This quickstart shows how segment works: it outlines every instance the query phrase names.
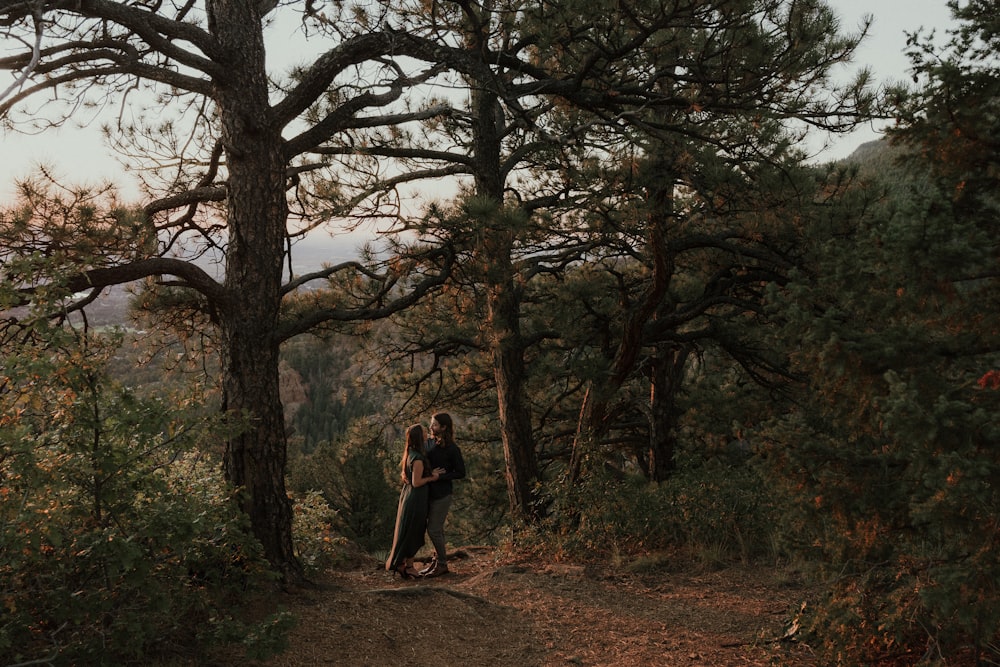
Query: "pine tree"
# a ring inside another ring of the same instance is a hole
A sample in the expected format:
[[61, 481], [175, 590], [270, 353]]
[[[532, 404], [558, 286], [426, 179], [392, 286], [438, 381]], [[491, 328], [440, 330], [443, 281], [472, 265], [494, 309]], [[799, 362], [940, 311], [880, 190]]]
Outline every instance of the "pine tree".
[[996, 2], [974, 2], [955, 14], [963, 23], [941, 53], [914, 38], [914, 70], [920, 87], [900, 105], [902, 125], [893, 135], [894, 148], [859, 167], [841, 202], [828, 218], [814, 220], [809, 267], [774, 299], [786, 322], [785, 338], [797, 370], [811, 378], [801, 409], [773, 423], [767, 432], [769, 461], [789, 491], [786, 532], [800, 551], [823, 565], [830, 593], [812, 620], [831, 659], [865, 662], [933, 658], [950, 662], [996, 656], [995, 643], [1000, 627], [1000, 552], [997, 548], [1000, 468], [996, 447], [1000, 433], [1000, 394], [993, 379], [1000, 364], [1000, 289], [996, 231], [998, 224], [996, 114], [990, 113], [1000, 99], [996, 62]]

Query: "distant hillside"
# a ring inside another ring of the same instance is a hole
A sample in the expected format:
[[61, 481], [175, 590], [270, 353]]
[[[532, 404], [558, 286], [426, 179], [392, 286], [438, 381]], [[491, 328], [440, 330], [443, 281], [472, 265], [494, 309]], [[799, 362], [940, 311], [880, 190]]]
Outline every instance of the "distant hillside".
[[849, 155], [844, 161], [851, 162], [867, 162], [874, 158], [878, 158], [891, 149], [886, 140], [873, 140], [862, 144]]

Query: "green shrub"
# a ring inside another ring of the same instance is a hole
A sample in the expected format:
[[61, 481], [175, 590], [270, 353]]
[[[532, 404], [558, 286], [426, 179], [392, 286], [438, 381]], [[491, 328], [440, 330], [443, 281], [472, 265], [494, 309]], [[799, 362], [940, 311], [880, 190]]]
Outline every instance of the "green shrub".
[[[480, 441], [468, 438], [460, 442], [467, 473], [466, 479], [454, 481], [453, 502], [447, 519], [446, 534], [449, 543], [453, 546], [468, 544], [495, 544], [498, 535], [509, 522], [509, 509], [503, 453], [499, 446], [490, 446]], [[467, 422], [463, 427], [469, 429]]]
[[[398, 453], [388, 451], [377, 425], [369, 420], [360, 420], [354, 423], [343, 438], [318, 445], [311, 454], [299, 454], [289, 458], [289, 488], [301, 498], [314, 491], [321, 493], [331, 512], [329, 519], [333, 532], [356, 543], [369, 552], [388, 546], [391, 542], [399, 494], [398, 479]], [[394, 486], [388, 478], [395, 472]]]
[[768, 461], [784, 489], [781, 528], [786, 546], [800, 555], [803, 562], [816, 564], [816, 576], [829, 593], [808, 619], [815, 643], [834, 661], [877, 662], [897, 655], [914, 660], [926, 652], [951, 660], [965, 651], [992, 652], [1000, 630], [1000, 550], [998, 544], [1000, 505], [1000, 458], [996, 452], [998, 393], [944, 384], [933, 373], [903, 381], [897, 373], [887, 373], [883, 384], [873, 383], [868, 419], [878, 427], [856, 424], [848, 430], [836, 422], [792, 416], [773, 424], [768, 433], [773, 444]]
[[773, 506], [760, 476], [752, 466], [709, 460], [681, 468], [667, 481], [655, 484], [638, 475], [621, 476], [602, 473], [585, 480], [578, 488], [558, 493], [545, 524], [554, 549], [570, 553], [603, 557], [664, 551], [683, 552], [692, 556], [709, 557], [713, 560], [748, 559], [773, 555]]
[[59, 335], [51, 338], [60, 343], [39, 354], [23, 349], [3, 357], [2, 426], [0, 436], [0, 592], [0, 659], [4, 664], [37, 661], [55, 664], [141, 664], [150, 658], [198, 651], [219, 638], [222, 626], [242, 626], [244, 635], [254, 631], [234, 618], [244, 589], [266, 573], [258, 547], [221, 478], [219, 464], [194, 455], [199, 444], [223, 437], [218, 424], [204, 417], [199, 403], [180, 396], [142, 399], [109, 381], [101, 372], [109, 351], [98, 339], [73, 340]]
[[336, 512], [330, 508], [319, 491], [311, 491], [294, 498], [293, 539], [296, 550], [296, 555], [307, 574], [318, 572], [338, 561], [340, 553], [346, 539], [333, 533], [332, 524], [336, 519]]

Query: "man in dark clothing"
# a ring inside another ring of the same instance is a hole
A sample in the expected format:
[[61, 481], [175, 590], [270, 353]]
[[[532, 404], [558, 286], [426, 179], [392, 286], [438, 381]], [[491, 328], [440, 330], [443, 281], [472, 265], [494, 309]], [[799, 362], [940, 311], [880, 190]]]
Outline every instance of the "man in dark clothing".
[[421, 575], [429, 577], [439, 576], [448, 572], [446, 544], [444, 526], [452, 502], [453, 480], [465, 478], [466, 473], [464, 461], [460, 450], [455, 442], [452, 418], [446, 413], [437, 413], [431, 418], [430, 427], [432, 436], [429, 440], [426, 453], [431, 469], [440, 468], [446, 470], [436, 481], [429, 484], [429, 506], [427, 518], [427, 533], [435, 549], [435, 556], [433, 561], [421, 571]]

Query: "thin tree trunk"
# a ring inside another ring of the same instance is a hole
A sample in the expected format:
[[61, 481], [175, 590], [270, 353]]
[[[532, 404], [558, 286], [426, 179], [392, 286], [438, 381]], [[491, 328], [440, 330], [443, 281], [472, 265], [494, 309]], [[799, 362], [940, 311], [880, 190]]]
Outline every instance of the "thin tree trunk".
[[607, 400], [602, 389], [596, 388], [592, 381], [585, 391], [579, 415], [568, 468], [568, 481], [570, 485], [576, 484], [584, 473], [584, 465], [589, 454], [595, 450], [602, 435], [607, 413]]
[[672, 169], [665, 161], [646, 165], [644, 172], [649, 183], [646, 194], [648, 214], [646, 221], [646, 250], [651, 267], [648, 285], [638, 306], [625, 316], [620, 340], [605, 381], [599, 386], [591, 385], [586, 392], [580, 415], [569, 468], [569, 483], [576, 483], [584, 472], [584, 465], [589, 451], [597, 447], [607, 433], [611, 401], [636, 368], [645, 343], [643, 328], [663, 306], [663, 301], [667, 297], [674, 267], [667, 240], [667, 231], [673, 209], [673, 194]]

